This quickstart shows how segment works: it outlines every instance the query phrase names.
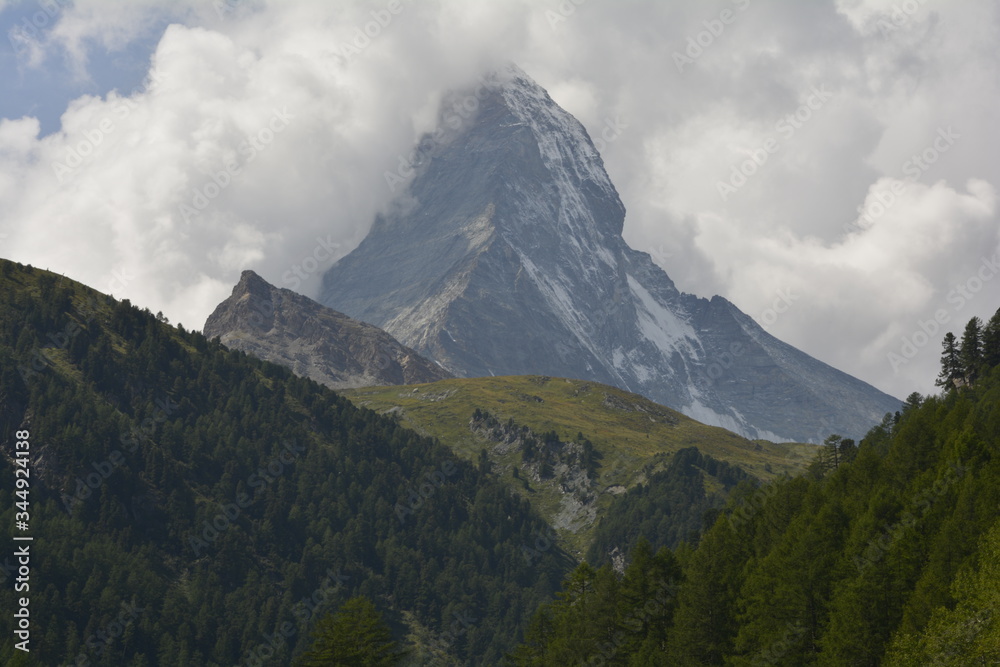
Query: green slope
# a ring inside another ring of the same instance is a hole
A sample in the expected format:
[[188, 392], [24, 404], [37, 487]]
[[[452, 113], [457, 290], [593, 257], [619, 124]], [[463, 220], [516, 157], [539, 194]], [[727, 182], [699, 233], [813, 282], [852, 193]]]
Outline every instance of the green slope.
[[[462, 665], [494, 664], [516, 642], [526, 617], [551, 594], [570, 562], [558, 548], [529, 563], [521, 550], [546, 524], [497, 480], [458, 458], [448, 449], [279, 366], [234, 351], [52, 273], [0, 260], [0, 517], [8, 544], [23, 511], [32, 537], [30, 590], [15, 590], [18, 563], [12, 547], [0, 556], [0, 607], [8, 613], [0, 643], [0, 664], [182, 665], [287, 664], [306, 647], [316, 620], [356, 594], [371, 599], [401, 639], [415, 638], [417, 661], [424, 646]], [[31, 653], [16, 650], [12, 627], [21, 597], [30, 599]], [[15, 494], [15, 470], [21, 469], [15, 441], [29, 442], [30, 493]], [[456, 614], [467, 620], [459, 636], [448, 635]]]
[[[423, 385], [364, 388], [343, 392], [358, 404], [397, 417], [405, 426], [441, 440], [466, 459], [476, 461], [484, 448], [492, 459], [492, 469], [527, 498], [553, 524], [570, 552], [581, 558], [590, 544], [597, 518], [607, 510], [615, 496], [647, 480], [650, 474], [666, 466], [671, 454], [691, 446], [716, 459], [737, 465], [762, 481], [784, 474], [797, 475], [804, 471], [817, 449], [807, 444], [750, 441], [724, 429], [703, 424], [638, 395], [595, 382], [540, 376], [510, 376], [446, 380]], [[594, 520], [561, 520], [567, 497], [557, 480], [549, 482], [526, 481], [520, 453], [506, 450], [472, 428], [472, 416], [477, 409], [487, 411], [503, 423], [510, 419], [536, 433], [556, 432], [562, 441], [576, 441], [578, 434], [591, 441], [600, 458], [594, 485], [597, 513]], [[714, 482], [707, 477], [706, 484], [711, 488]], [[516, 469], [520, 479], [512, 477]]]

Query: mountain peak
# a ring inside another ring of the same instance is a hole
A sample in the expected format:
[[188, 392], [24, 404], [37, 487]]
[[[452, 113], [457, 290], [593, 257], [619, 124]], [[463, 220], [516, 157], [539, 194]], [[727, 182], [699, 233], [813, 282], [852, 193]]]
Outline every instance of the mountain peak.
[[261, 304], [270, 304], [272, 300], [272, 290], [277, 289], [252, 270], [245, 270], [241, 272], [240, 279], [233, 288], [230, 299], [240, 299], [244, 300], [251, 299], [256, 303], [258, 311], [267, 310], [271, 308], [264, 308]]
[[335, 389], [353, 387], [430, 382], [451, 377], [449, 373], [377, 328], [354, 319], [293, 292], [273, 286], [253, 271], [245, 270], [230, 297], [219, 305], [206, 322], [203, 333], [210, 338], [218, 336], [225, 345], [288, 367], [294, 371]]
[[626, 211], [585, 128], [514, 64], [490, 73], [474, 95], [458, 93], [445, 97], [440, 130], [422, 140], [417, 152], [423, 159], [394, 209], [377, 219], [366, 239], [324, 275], [323, 303], [382, 328], [460, 376], [541, 374], [594, 380], [640, 393], [702, 421], [758, 438], [818, 441], [833, 432], [860, 436], [887, 411], [899, 408], [896, 400], [774, 339], [727, 301], [682, 294], [648, 255], [631, 249], [621, 236]]
[[507, 61], [487, 71], [481, 78], [480, 83], [484, 84], [491, 89], [498, 90], [506, 86], [524, 86], [541, 88], [522, 68], [512, 61]]
[[241, 272], [240, 280], [238, 284], [241, 284], [253, 282], [262, 282], [267, 283], [259, 275], [252, 270], [247, 269]]
[[[625, 211], [617, 192], [606, 172], [602, 158], [583, 125], [573, 116], [553, 101], [549, 94], [515, 65], [515, 69], [505, 72], [510, 78], [501, 91], [508, 108], [531, 131], [542, 161], [565, 204], [563, 221], [569, 224], [582, 224], [597, 222], [614, 222], [607, 230], [617, 236], [622, 232]], [[587, 214], [587, 199], [602, 198], [614, 203], [617, 209], [610, 220], [595, 220]]]
[[[408, 199], [439, 199], [442, 203], [440, 213], [461, 211], [460, 216], [446, 215], [452, 223], [480, 215], [491, 202], [497, 205], [492, 223], [515, 236], [507, 240], [516, 244], [518, 234], [530, 237], [538, 233], [569, 234], [578, 239], [622, 234], [625, 209], [604, 167], [603, 160], [583, 125], [555, 102], [543, 88], [514, 63], [507, 63], [482, 76], [477, 87], [453, 91], [444, 97], [437, 130], [421, 138], [417, 151], [419, 165], [407, 189]], [[523, 209], [507, 215], [501, 203], [512, 198], [531, 199], [537, 203], [535, 215], [525, 217]], [[442, 170], [449, 175], [447, 184], [437, 179]], [[430, 183], [425, 176], [429, 169], [436, 178]]]

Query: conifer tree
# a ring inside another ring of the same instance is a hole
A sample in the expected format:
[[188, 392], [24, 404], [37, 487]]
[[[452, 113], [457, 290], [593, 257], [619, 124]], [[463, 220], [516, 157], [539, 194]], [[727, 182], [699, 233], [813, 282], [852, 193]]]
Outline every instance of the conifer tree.
[[345, 602], [335, 614], [328, 615], [319, 621], [313, 635], [314, 641], [311, 647], [299, 660], [303, 667], [389, 667], [398, 663], [402, 655], [381, 615], [371, 601], [363, 597], [355, 597]]
[[917, 408], [919, 408], [923, 401], [923, 398], [919, 392], [911, 392], [904, 403], [903, 412], [902, 410], [904, 416], [909, 412]]
[[967, 324], [963, 336], [959, 353], [959, 357], [963, 375], [967, 384], [973, 383], [978, 377], [983, 358], [981, 333], [982, 323], [978, 317], [972, 317]]
[[739, 627], [736, 616], [736, 602], [739, 589], [742, 584], [742, 570], [747, 558], [747, 543], [745, 537], [736, 533], [729, 521], [719, 520], [707, 531], [686, 567], [686, 578], [679, 589], [672, 627], [667, 638], [668, 654], [665, 664], [692, 665], [723, 665], [725, 656], [732, 653], [734, 640]]
[[836, 434], [830, 434], [824, 441], [820, 460], [825, 472], [830, 472], [836, 470], [839, 466], [841, 462], [840, 447], [843, 437]]
[[963, 375], [956, 338], [953, 333], [948, 332], [943, 339], [943, 348], [941, 360], [941, 371], [935, 385], [949, 389], [954, 389], [956, 380], [962, 379]]
[[982, 335], [983, 368], [987, 371], [1000, 365], [1000, 308], [989, 321], [983, 330]]

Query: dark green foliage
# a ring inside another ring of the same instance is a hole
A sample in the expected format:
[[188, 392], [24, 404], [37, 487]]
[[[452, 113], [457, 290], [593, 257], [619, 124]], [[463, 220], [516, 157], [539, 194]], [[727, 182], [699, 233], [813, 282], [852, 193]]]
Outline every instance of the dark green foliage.
[[902, 410], [902, 414], [904, 415], [911, 410], [919, 407], [923, 401], [922, 395], [918, 392], [913, 392], [907, 397]]
[[815, 460], [810, 467], [810, 473], [817, 478], [828, 474], [838, 469], [841, 464], [848, 463], [856, 457], [857, 449], [854, 439], [846, 439], [839, 435], [833, 434], [826, 438]]
[[961, 360], [960, 360], [957, 340], [953, 333], [949, 332], [945, 334], [942, 344], [941, 371], [936, 381], [936, 385], [948, 389], [954, 389], [956, 386], [956, 381], [962, 380], [964, 376]]
[[[729, 506], [704, 534], [695, 550], [678, 549], [683, 574], [671, 617], [631, 638], [633, 647], [652, 640], [660, 649], [655, 659], [621, 652], [592, 664], [751, 665], [987, 665], [1000, 660], [1000, 510], [1000, 368], [983, 366], [975, 383], [937, 397], [910, 396], [898, 417], [888, 416], [857, 445], [835, 437], [826, 442], [830, 464], [823, 473], [778, 481], [760, 489], [745, 483], [733, 491]], [[587, 621], [589, 611], [603, 602], [593, 570], [579, 572], [563, 588], [583, 592], [572, 614], [550, 605], [536, 616], [526, 642], [517, 653], [523, 664], [580, 664], [578, 653], [558, 653], [573, 647], [592, 657], [595, 637], [607, 632], [607, 614]], [[619, 591], [617, 615], [639, 606], [623, 602]], [[569, 657], [571, 662], [541, 662], [536, 656]], [[636, 546], [632, 564], [645, 557]]]
[[597, 571], [583, 562], [566, 579], [556, 600], [543, 606], [536, 614], [525, 636], [525, 642], [511, 655], [515, 664], [521, 666], [577, 665], [582, 664], [657, 665], [667, 648], [665, 629], [670, 626], [676, 602], [675, 597], [680, 575], [680, 567], [674, 555], [664, 548], [654, 555], [648, 542], [640, 541], [636, 547], [631, 564], [619, 578], [607, 564]]
[[328, 615], [317, 622], [313, 637], [313, 643], [297, 662], [303, 667], [393, 667], [403, 656], [392, 636], [389, 628], [371, 601], [363, 597], [355, 597], [346, 601], [335, 614]]
[[[0, 520], [13, 526], [12, 468], [7, 455], [16, 429], [30, 429], [33, 454], [31, 527], [35, 537], [31, 597], [34, 626], [32, 659], [46, 665], [67, 664], [81, 655], [93, 665], [234, 665], [268, 654], [271, 664], [287, 664], [306, 647], [316, 620], [354, 595], [370, 598], [401, 638], [406, 613], [434, 634], [444, 631], [459, 605], [478, 620], [448, 651], [462, 664], [493, 664], [514, 644], [529, 613], [550, 596], [567, 570], [567, 557], [556, 549], [529, 565], [520, 549], [547, 526], [495, 478], [453, 457], [450, 450], [288, 371], [159, 321], [153, 314], [107, 298], [55, 275], [0, 262], [0, 441], [6, 449], [0, 463]], [[13, 579], [0, 569], [0, 608], [14, 609]], [[15, 653], [10, 634], [0, 639], [0, 664], [9, 664]]]
[[941, 371], [935, 384], [950, 390], [974, 384], [978, 379], [1000, 365], [1000, 310], [998, 310], [984, 327], [979, 317], [972, 317], [966, 325], [960, 344], [952, 332], [947, 332], [943, 340], [943, 349], [941, 361]]
[[1000, 309], [992, 317], [984, 328], [982, 336], [983, 358], [983, 364], [986, 370], [1000, 366]]
[[599, 466], [600, 453], [595, 450], [592, 442], [581, 434], [583, 433], [578, 433], [577, 442], [582, 444], [583, 451], [581, 457], [581, 465], [587, 472], [589, 477], [593, 478], [597, 478], [597, 470]]
[[[703, 518], [708, 511], [724, 507], [726, 494], [749, 476], [739, 468], [700, 453], [697, 448], [691, 447], [675, 452], [664, 469], [650, 474], [646, 483], [637, 485], [615, 500], [602, 517], [595, 532], [595, 539], [588, 553], [589, 563], [604, 564], [615, 547], [625, 555], [634, 548], [641, 536], [649, 540], [655, 548], [664, 547], [673, 548], [697, 535], [703, 529]], [[723, 493], [705, 491], [705, 476], [712, 477], [720, 483]]]
[[978, 317], [974, 317], [969, 320], [964, 331], [959, 352], [959, 357], [966, 383], [971, 384], [978, 378], [983, 359], [981, 332], [981, 322]]

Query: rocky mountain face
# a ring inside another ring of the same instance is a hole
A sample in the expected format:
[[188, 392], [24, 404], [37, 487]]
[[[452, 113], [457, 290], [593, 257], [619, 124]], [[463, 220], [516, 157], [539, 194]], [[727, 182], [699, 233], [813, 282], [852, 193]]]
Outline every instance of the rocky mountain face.
[[441, 128], [418, 145], [413, 176], [389, 212], [378, 217], [365, 241], [326, 272], [321, 302], [380, 328], [459, 376], [545, 374], [594, 380], [642, 394], [704, 422], [728, 428], [747, 436], [779, 440], [818, 441], [832, 432], [858, 437], [900, 402], [776, 339], [719, 295], [709, 300], [681, 292], [647, 254], [630, 249], [621, 236], [626, 211], [585, 128], [521, 70], [511, 66], [492, 74], [475, 94], [454, 94], [442, 108]]
[[296, 373], [335, 389], [430, 382], [453, 377], [450, 373], [374, 326], [358, 321], [289, 290], [274, 287], [252, 271], [244, 271], [231, 296], [219, 305], [206, 322], [203, 333], [210, 338], [219, 337], [226, 346], [290, 368]]

